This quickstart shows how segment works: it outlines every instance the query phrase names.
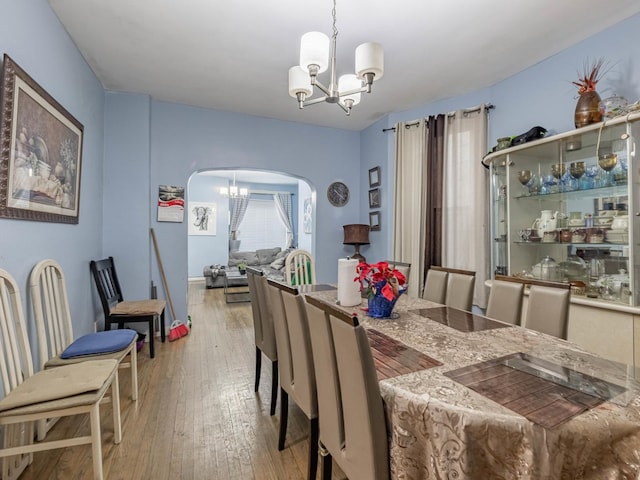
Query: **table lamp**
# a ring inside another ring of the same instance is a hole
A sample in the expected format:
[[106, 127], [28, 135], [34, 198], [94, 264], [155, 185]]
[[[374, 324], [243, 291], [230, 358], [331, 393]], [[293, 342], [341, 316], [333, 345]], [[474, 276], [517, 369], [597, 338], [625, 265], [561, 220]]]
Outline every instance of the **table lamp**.
[[360, 245], [369, 245], [369, 235], [370, 227], [366, 224], [349, 224], [347, 225], [343, 225], [344, 233], [344, 237], [343, 244], [355, 246], [355, 252], [351, 257], [357, 259], [361, 262], [365, 262], [366, 260], [364, 256], [359, 253]]

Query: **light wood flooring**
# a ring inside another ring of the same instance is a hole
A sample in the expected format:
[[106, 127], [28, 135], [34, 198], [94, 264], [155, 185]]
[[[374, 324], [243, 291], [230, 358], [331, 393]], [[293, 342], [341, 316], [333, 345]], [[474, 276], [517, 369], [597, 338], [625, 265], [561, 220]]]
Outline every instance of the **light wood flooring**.
[[[285, 451], [277, 451], [279, 408], [273, 418], [269, 414], [271, 361], [263, 357], [261, 384], [258, 394], [254, 393], [255, 348], [250, 303], [225, 304], [221, 289], [206, 289], [203, 282], [189, 282], [188, 310], [193, 322], [191, 334], [174, 342], [156, 343], [156, 357], [150, 360], [147, 344], [139, 354], [139, 399], [136, 404], [130, 400], [130, 377], [127, 369], [120, 374], [122, 403], [123, 439], [120, 445], [114, 445], [110, 405], [101, 406], [104, 474], [107, 480], [161, 479], [306, 480], [308, 445], [308, 423], [303, 413], [290, 401], [289, 422]], [[92, 466], [89, 445], [36, 453], [33, 464], [23, 473], [20, 480], [74, 479], [92, 479]], [[54, 439], [67, 430], [88, 433], [88, 418], [76, 417], [58, 422], [47, 438]]]

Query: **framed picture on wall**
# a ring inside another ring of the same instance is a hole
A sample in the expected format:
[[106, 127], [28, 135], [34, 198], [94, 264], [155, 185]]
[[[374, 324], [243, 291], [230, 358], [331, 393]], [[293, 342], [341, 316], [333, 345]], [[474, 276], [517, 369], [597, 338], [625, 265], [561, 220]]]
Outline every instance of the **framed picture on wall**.
[[380, 198], [380, 189], [378, 188], [374, 188], [376, 189], [369, 190], [369, 208], [380, 208], [381, 203]]
[[374, 168], [368, 170], [369, 178], [369, 188], [378, 187], [381, 185], [380, 171], [380, 167], [374, 167]]
[[380, 231], [381, 229], [380, 216], [380, 211], [369, 212], [370, 230], [371, 231]]
[[309, 197], [304, 199], [303, 227], [303, 232], [306, 234], [312, 234], [312, 220], [313, 212], [312, 199], [313, 198]]
[[3, 67], [1, 115], [2, 153], [0, 159], [0, 217], [50, 222], [78, 224], [79, 214], [81, 167], [83, 139], [83, 125], [37, 83], [5, 53]]
[[188, 235], [216, 235], [216, 223], [217, 219], [215, 203], [190, 201], [189, 204], [189, 216]]

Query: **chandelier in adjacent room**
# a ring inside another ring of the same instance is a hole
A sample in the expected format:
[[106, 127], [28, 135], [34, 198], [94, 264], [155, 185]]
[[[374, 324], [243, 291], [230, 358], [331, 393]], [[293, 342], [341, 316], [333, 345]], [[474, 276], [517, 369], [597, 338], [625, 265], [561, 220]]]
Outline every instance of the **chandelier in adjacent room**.
[[236, 177], [234, 172], [233, 177], [233, 184], [228, 187], [220, 187], [220, 195], [231, 198], [248, 197], [249, 193], [247, 188], [239, 188], [236, 184]]
[[[360, 102], [361, 92], [370, 93], [373, 81], [380, 79], [383, 75], [383, 49], [381, 45], [373, 42], [363, 43], [356, 48], [355, 55], [355, 74], [347, 74], [340, 76], [336, 83], [336, 41], [338, 33], [336, 26], [336, 1], [334, 0], [332, 12], [333, 24], [333, 33], [331, 39], [322, 32], [308, 32], [301, 37], [300, 64], [289, 69], [289, 94], [297, 99], [300, 110], [305, 106], [323, 102], [337, 104], [349, 115], [353, 106]], [[330, 71], [329, 87], [324, 86], [317, 78], [318, 74], [325, 72], [329, 67]], [[313, 93], [315, 87], [323, 93], [322, 97], [309, 98]]]

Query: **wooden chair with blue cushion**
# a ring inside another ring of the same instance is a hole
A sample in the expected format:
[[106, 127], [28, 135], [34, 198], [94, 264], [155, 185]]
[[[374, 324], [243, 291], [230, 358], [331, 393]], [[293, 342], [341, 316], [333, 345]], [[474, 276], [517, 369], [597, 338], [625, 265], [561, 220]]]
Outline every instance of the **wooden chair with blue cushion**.
[[90, 262], [90, 269], [96, 285], [104, 313], [105, 330], [111, 330], [112, 324], [116, 324], [121, 330], [125, 323], [144, 322], [148, 324], [150, 355], [151, 359], [155, 357], [154, 340], [154, 321], [159, 318], [161, 337], [161, 341], [165, 342], [166, 337], [164, 316], [166, 304], [165, 300], [154, 299], [130, 301], [125, 301], [122, 292], [116, 271], [113, 256], [105, 259]]
[[[31, 464], [34, 452], [57, 449], [87, 444], [92, 445], [93, 477], [98, 480], [103, 480], [101, 426], [99, 405], [111, 388], [114, 443], [119, 444], [122, 438], [117, 363], [115, 359], [103, 359], [80, 362], [40, 371], [34, 373], [32, 354], [29, 344], [20, 292], [14, 278], [7, 272], [0, 269], [0, 372], [4, 396], [0, 401], [0, 423], [4, 436], [0, 449], [0, 458], [2, 462], [2, 478], [6, 480], [15, 479]], [[61, 429], [57, 439], [34, 443], [33, 424], [42, 419], [81, 415], [88, 415], [89, 435], [73, 436], [77, 429]]]
[[[38, 263], [31, 271], [29, 283], [38, 341], [38, 351], [41, 370], [89, 360], [112, 358], [116, 360], [119, 368], [131, 368], [131, 399], [137, 401], [138, 393], [137, 370], [136, 331], [129, 329], [91, 333], [74, 340], [64, 272], [57, 261], [46, 259]], [[55, 424], [57, 418], [37, 422], [37, 439], [43, 441], [49, 429]]]

